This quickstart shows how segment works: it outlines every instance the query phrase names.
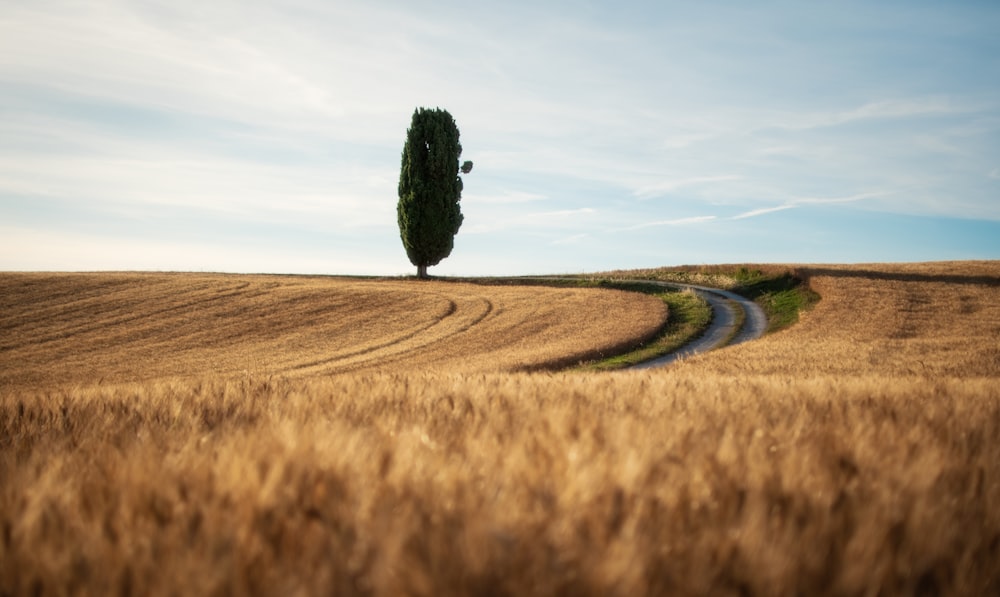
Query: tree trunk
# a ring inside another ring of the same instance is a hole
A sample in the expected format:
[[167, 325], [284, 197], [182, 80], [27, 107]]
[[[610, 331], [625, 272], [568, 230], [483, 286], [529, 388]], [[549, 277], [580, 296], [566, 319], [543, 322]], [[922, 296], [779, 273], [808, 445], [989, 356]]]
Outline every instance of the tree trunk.
[[427, 269], [427, 265], [422, 264], [417, 266], [418, 267], [417, 274], [418, 278], [423, 279], [428, 278]]

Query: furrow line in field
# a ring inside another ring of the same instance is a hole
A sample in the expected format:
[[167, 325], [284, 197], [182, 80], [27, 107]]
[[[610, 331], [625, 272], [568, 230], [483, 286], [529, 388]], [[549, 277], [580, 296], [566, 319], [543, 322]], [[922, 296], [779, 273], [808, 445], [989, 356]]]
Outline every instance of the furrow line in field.
[[435, 318], [425, 325], [416, 328], [407, 333], [384, 342], [364, 347], [360, 349], [338, 354], [334, 356], [303, 363], [290, 367], [290, 371], [302, 372], [307, 369], [320, 367], [341, 361], [346, 361], [359, 356], [369, 355], [402, 343], [414, 338], [435, 327], [455, 315], [458, 310], [458, 305], [454, 300], [448, 299], [448, 306], [444, 313]]
[[[366, 368], [375, 363], [380, 369], [408, 359], [417, 351], [426, 351], [431, 346], [445, 342], [456, 345], [456, 337], [466, 334], [494, 313], [495, 307], [492, 301], [482, 296], [469, 297], [458, 307], [454, 314], [458, 316], [454, 322], [454, 326], [440, 331], [432, 336], [416, 333], [408, 335], [403, 341], [384, 344], [377, 350], [356, 355], [364, 358], [354, 359], [337, 357], [326, 360], [315, 366], [331, 365], [339, 374]], [[448, 354], [444, 358], [450, 358], [454, 355]], [[428, 330], [436, 326], [428, 326]], [[478, 308], [473, 306], [478, 303]]]
[[[165, 315], [180, 313], [194, 309], [202, 309], [206, 306], [224, 303], [226, 299], [245, 298], [249, 295], [244, 290], [228, 288], [208, 295], [209, 287], [203, 287], [193, 292], [189, 290], [181, 291], [169, 290], [154, 297], [127, 297], [128, 302], [156, 304], [154, 308], [137, 312], [130, 309], [130, 305], [121, 305], [123, 297], [109, 294], [102, 299], [115, 303], [114, 307], [105, 309], [106, 316], [96, 316], [92, 315], [75, 325], [71, 325], [47, 335], [28, 339], [29, 344], [35, 346], [76, 338], [86, 334], [99, 333], [122, 326], [148, 322], [161, 327], [173, 325], [171, 319], [162, 319]], [[142, 330], [132, 326], [129, 331], [133, 335]], [[61, 317], [68, 319], [72, 311], [61, 313]], [[16, 344], [3, 348], [18, 348]], [[60, 308], [57, 303], [53, 308]], [[258, 290], [258, 295], [264, 294]]]

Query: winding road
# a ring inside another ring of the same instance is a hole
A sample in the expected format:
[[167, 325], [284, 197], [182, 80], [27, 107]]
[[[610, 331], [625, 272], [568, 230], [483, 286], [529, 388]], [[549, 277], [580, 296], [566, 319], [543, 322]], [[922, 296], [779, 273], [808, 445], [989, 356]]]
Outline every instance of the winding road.
[[[719, 289], [678, 283], [651, 282], [664, 288], [691, 289], [709, 304], [713, 313], [712, 321], [702, 336], [672, 353], [632, 366], [631, 369], [645, 369], [665, 366], [677, 360], [725, 346], [737, 344], [763, 336], [767, 328], [767, 318], [762, 308], [751, 300], [731, 292]], [[737, 330], [737, 309], [741, 309], [744, 315], [742, 325]], [[649, 280], [637, 282], [650, 283]]]
[[[763, 337], [769, 324], [762, 308], [753, 301], [735, 293], [721, 289], [690, 284], [656, 281], [645, 279], [617, 280], [619, 282], [639, 284], [650, 284], [666, 288], [681, 290], [690, 289], [709, 304], [712, 310], [712, 321], [701, 336], [673, 352], [632, 366], [627, 369], [646, 369], [662, 367], [681, 359], [726, 346], [734, 345]], [[742, 325], [737, 330], [737, 308], [743, 311]], [[560, 281], [573, 280], [573, 278], [539, 278]]]

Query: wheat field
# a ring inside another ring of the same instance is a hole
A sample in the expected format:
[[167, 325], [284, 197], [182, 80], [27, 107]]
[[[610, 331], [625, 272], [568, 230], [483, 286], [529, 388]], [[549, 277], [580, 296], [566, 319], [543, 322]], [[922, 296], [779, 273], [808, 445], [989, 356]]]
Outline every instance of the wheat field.
[[9, 274], [0, 274], [0, 387], [29, 388], [64, 383], [80, 385], [208, 375], [230, 377], [243, 375], [301, 377], [363, 371], [435, 371], [464, 372], [538, 369], [576, 362], [636, 345], [656, 333], [667, 317], [664, 305], [654, 298], [630, 293], [577, 289], [488, 287], [470, 284], [296, 276], [254, 276], [186, 274]]
[[[187, 376], [178, 355], [152, 353], [169, 364], [124, 364], [120, 378], [107, 375], [124, 356], [90, 343], [99, 372], [60, 369], [58, 358], [12, 351], [29, 372], [15, 373], [5, 332], [0, 424], [0, 594], [423, 595], [986, 595], [1000, 592], [1000, 262], [796, 267], [822, 299], [797, 325], [759, 340], [695, 357], [662, 370], [603, 373], [517, 372], [528, 360], [497, 354], [495, 367], [295, 370], [268, 361], [263, 349], [248, 373], [240, 355], [221, 374], [201, 363]], [[533, 362], [551, 362], [556, 352], [541, 351]]]

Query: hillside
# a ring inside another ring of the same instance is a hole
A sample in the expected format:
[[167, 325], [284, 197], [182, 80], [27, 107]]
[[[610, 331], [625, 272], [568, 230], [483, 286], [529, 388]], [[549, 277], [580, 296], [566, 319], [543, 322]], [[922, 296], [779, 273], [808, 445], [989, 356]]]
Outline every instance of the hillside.
[[503, 287], [397, 280], [340, 279], [327, 277], [188, 274], [9, 274], [0, 274], [0, 389], [148, 380], [171, 377], [277, 375], [298, 377], [364, 371], [437, 371], [460, 372], [509, 371], [572, 362], [628, 347], [656, 333], [667, 315], [663, 303], [652, 297], [610, 290]]
[[924, 264], [877, 264], [842, 266], [789, 266], [823, 297], [814, 309], [803, 314], [800, 323], [785, 331], [714, 355], [710, 354], [685, 364], [693, 370], [704, 374], [812, 377], [819, 375], [895, 377], [924, 376], [938, 379], [952, 377], [1000, 377], [1000, 262], [941, 262]]
[[[687, 359], [662, 370], [603, 373], [511, 373], [509, 368], [391, 372], [374, 369], [337, 375], [216, 375], [202, 365], [192, 378], [159, 377], [90, 386], [4, 390], [0, 401], [0, 593], [403, 595], [996, 595], [1000, 586], [1000, 262], [795, 267], [823, 298], [792, 327], [756, 341]], [[41, 345], [33, 358], [48, 362]], [[498, 363], [519, 363], [498, 353]]]

